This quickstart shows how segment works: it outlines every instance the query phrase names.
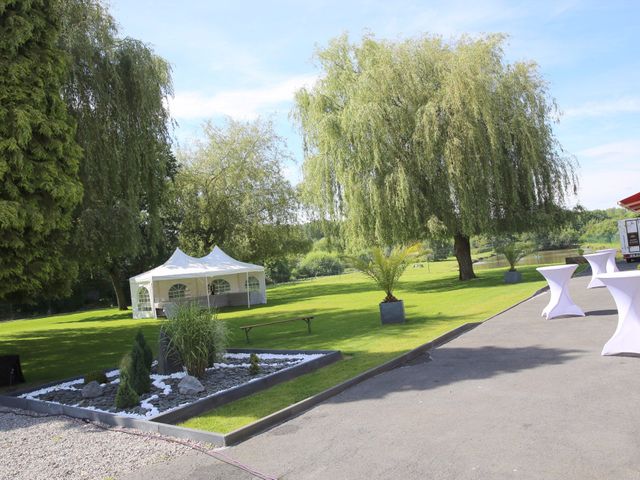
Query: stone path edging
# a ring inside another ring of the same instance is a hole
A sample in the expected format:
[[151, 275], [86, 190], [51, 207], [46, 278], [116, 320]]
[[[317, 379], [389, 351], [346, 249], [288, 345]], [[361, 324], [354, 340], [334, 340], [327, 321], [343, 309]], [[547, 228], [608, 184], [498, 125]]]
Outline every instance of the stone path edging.
[[0, 395], [0, 406], [23, 409], [43, 413], [90, 420], [117, 427], [133, 428], [146, 432], [152, 432], [175, 437], [224, 446], [236, 444], [282, 423], [303, 413], [318, 404], [368, 379], [406, 364], [424, 355], [429, 351], [442, 345], [544, 292], [548, 291], [548, 286], [538, 290], [525, 299], [493, 315], [482, 322], [474, 322], [466, 323], [389, 361], [368, 370], [352, 378], [240, 428], [226, 434], [188, 428], [146, 420], [126, 417], [64, 405], [9, 396]]

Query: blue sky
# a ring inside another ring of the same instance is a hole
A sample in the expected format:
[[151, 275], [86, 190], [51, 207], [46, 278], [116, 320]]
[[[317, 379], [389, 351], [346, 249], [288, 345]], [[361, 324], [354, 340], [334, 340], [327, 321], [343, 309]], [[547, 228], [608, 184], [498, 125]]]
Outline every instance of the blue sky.
[[261, 116], [273, 119], [278, 133], [285, 138], [298, 163], [287, 165], [286, 174], [294, 183], [299, 180], [302, 155], [300, 135], [289, 119], [293, 92], [304, 85], [311, 85], [319, 72], [312, 60], [315, 49], [326, 45], [330, 39], [345, 32], [355, 41], [368, 32], [381, 39], [402, 39], [428, 33], [453, 38], [463, 33], [474, 34], [500, 32], [510, 35], [505, 52], [509, 61], [532, 60], [538, 63], [563, 114], [555, 132], [562, 146], [579, 160], [580, 192], [577, 201], [589, 208], [615, 207], [616, 201], [640, 190], [640, 2], [634, 1], [391, 1], [291, 1], [111, 0], [110, 11], [119, 23], [122, 33], [147, 42], [172, 65], [175, 93], [170, 108], [178, 123], [176, 135], [179, 145], [199, 136], [200, 125], [207, 119], [219, 121], [228, 115], [241, 120]]

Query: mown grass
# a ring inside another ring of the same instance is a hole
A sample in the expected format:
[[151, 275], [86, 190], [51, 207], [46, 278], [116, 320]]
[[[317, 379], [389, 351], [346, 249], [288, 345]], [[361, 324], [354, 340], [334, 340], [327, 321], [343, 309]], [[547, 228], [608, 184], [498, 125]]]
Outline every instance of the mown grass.
[[[545, 284], [533, 266], [518, 267], [524, 278], [521, 284], [507, 285], [503, 283], [503, 269], [481, 271], [479, 279], [459, 283], [455, 261], [430, 263], [423, 268], [409, 268], [401, 281], [396, 295], [405, 301], [407, 324], [383, 326], [379, 322], [378, 304], [384, 295], [360, 273], [354, 273], [282, 285], [268, 290], [268, 304], [249, 309], [239, 308], [222, 311], [218, 316], [227, 322], [232, 333], [231, 346], [246, 347], [244, 335], [238, 326], [306, 315], [315, 315], [310, 335], [303, 321], [256, 329], [251, 332], [252, 346], [260, 348], [307, 349], [331, 349], [343, 351], [345, 360], [189, 420], [183, 426], [222, 432], [228, 432], [341, 382], [428, 341], [466, 322], [481, 321], [523, 299]], [[109, 368], [117, 365], [121, 356], [129, 350], [136, 332], [141, 327], [153, 346], [161, 321], [130, 319], [130, 313], [113, 310], [97, 310], [87, 312], [0, 323], [0, 353], [20, 353], [27, 380], [40, 382], [78, 375], [100, 368]]]

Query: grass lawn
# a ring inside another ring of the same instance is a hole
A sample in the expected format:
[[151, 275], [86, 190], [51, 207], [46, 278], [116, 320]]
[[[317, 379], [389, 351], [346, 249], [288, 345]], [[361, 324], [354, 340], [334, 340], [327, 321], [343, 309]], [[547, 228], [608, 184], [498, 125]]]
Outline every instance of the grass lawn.
[[[329, 349], [342, 350], [345, 360], [189, 420], [182, 425], [205, 430], [228, 432], [341, 382], [428, 341], [464, 323], [483, 320], [523, 299], [546, 284], [532, 266], [518, 267], [524, 276], [522, 284], [504, 285], [502, 277], [505, 269], [483, 270], [479, 278], [468, 282], [457, 281], [457, 265], [455, 261], [431, 263], [428, 268], [408, 268], [395, 295], [404, 300], [408, 320], [405, 325], [380, 326], [378, 304], [384, 295], [359, 272], [283, 285], [268, 290], [268, 305], [248, 309], [242, 308], [225, 310], [218, 316], [227, 322], [233, 335], [231, 347], [246, 347], [243, 331], [238, 330], [239, 325], [271, 321], [309, 314], [314, 315], [311, 334], [307, 334], [305, 323], [296, 322], [251, 331], [252, 346], [258, 348]], [[87, 312], [0, 323], [0, 354], [12, 352], [20, 353], [25, 375], [29, 381], [47, 381], [84, 373], [92, 370], [117, 366], [121, 356], [128, 351], [138, 328], [142, 328], [153, 345], [160, 321], [132, 320], [129, 313], [112, 310], [95, 310]]]

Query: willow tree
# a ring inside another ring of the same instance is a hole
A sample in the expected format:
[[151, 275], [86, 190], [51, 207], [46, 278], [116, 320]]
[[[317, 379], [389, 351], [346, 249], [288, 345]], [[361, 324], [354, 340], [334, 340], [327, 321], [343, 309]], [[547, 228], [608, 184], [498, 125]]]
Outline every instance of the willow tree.
[[81, 151], [74, 139], [74, 124], [60, 95], [60, 91], [65, 71], [65, 54], [57, 45], [60, 27], [50, 1], [37, 0], [29, 1], [0, 1], [0, 298], [15, 302], [41, 300], [67, 294], [78, 267], [66, 261], [73, 211], [83, 195], [77, 174]]
[[297, 91], [295, 115], [301, 126], [305, 143], [304, 188], [307, 200], [322, 216], [343, 219], [351, 243], [399, 243], [441, 233], [453, 236], [461, 280], [474, 278], [469, 239], [471, 235], [522, 231], [550, 220], [575, 182], [572, 160], [564, 156], [551, 128], [557, 117], [555, 104], [548, 94], [547, 86], [534, 63], [506, 63], [502, 50], [503, 36], [493, 34], [476, 40], [464, 37], [450, 44], [432, 36], [395, 43], [366, 38], [359, 44], [351, 44], [344, 35], [316, 54], [323, 72], [314, 87]]
[[123, 272], [142, 256], [152, 257], [163, 240], [161, 209], [166, 193], [167, 180], [176, 164], [170, 149], [170, 117], [165, 103], [172, 90], [169, 65], [142, 42], [129, 38], [120, 38], [113, 19], [98, 0], [62, 0], [60, 13], [63, 23], [60, 45], [70, 57], [70, 66], [62, 91], [69, 110], [78, 123], [77, 140], [85, 152], [80, 167], [80, 176], [85, 192], [82, 204], [77, 211], [75, 239], [76, 252], [88, 269], [105, 271], [111, 277], [120, 309], [126, 308], [127, 302], [123, 287]]

